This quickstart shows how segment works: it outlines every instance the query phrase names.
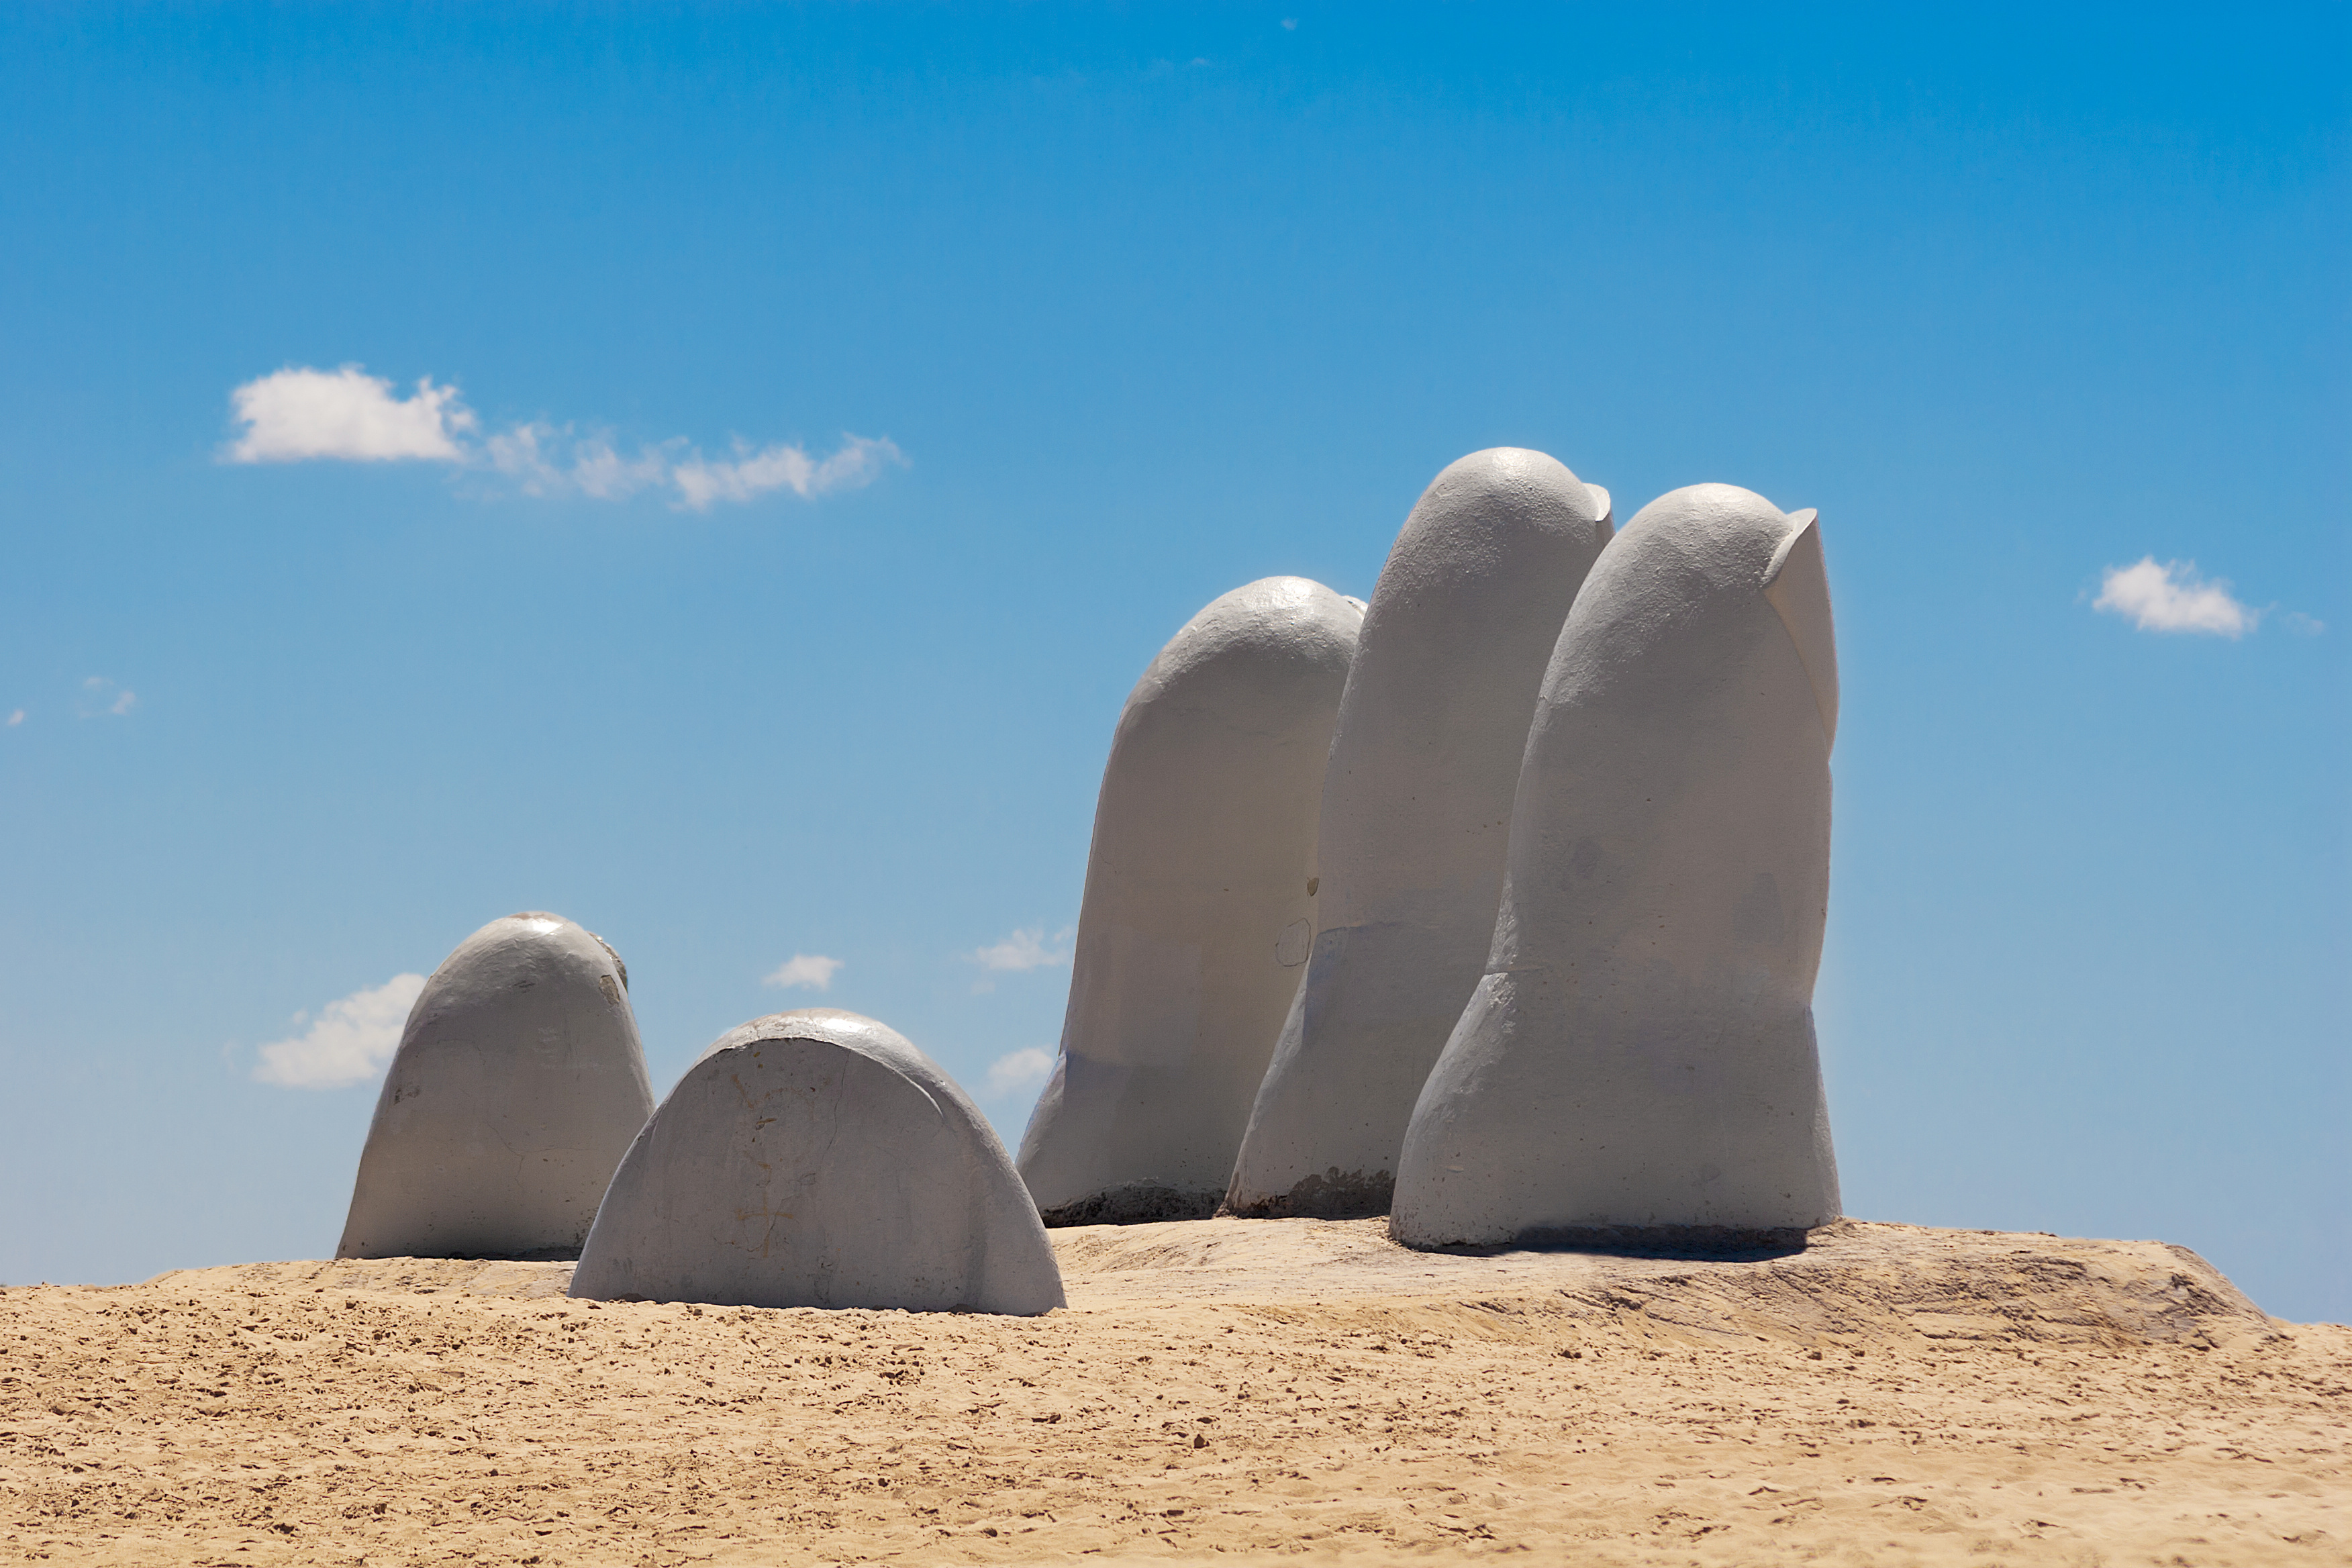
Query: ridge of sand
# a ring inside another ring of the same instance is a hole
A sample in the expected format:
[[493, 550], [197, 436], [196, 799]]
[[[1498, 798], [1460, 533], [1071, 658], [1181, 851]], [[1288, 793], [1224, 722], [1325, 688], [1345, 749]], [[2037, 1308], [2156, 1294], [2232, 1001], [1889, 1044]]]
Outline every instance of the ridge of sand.
[[0, 1289], [0, 1562], [614, 1563], [1201, 1560], [1257, 1554], [1364, 1562], [1521, 1552], [1591, 1563], [2345, 1563], [2352, 1541], [2352, 1330], [2273, 1323], [2194, 1253], [2161, 1245], [1841, 1223], [1784, 1257], [1685, 1258], [1558, 1252], [1417, 1254], [1388, 1244], [1380, 1222], [1215, 1220], [1055, 1232], [1072, 1307], [1042, 1319], [569, 1301], [569, 1265], [415, 1259], [258, 1264], [169, 1273], [139, 1286]]

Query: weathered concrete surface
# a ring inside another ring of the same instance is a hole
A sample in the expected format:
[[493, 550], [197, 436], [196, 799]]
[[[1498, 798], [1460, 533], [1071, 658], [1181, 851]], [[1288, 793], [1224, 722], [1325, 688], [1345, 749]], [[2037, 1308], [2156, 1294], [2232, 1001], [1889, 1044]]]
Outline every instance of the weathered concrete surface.
[[532, 1258], [576, 1257], [613, 1171], [653, 1108], [652, 1095], [620, 960], [600, 938], [560, 916], [532, 910], [494, 921], [467, 938], [430, 977], [412, 1010], [382, 1090], [361, 1160], [339, 1257], [420, 1256]]
[[1019, 1168], [1048, 1225], [1188, 1217], [1211, 1214], [1224, 1193], [1254, 1099], [1313, 945], [1316, 822], [1332, 731], [1363, 610], [1319, 584], [1284, 576], [1254, 583], [1213, 601], [1164, 647], [1132, 691], [1119, 720], [1099, 795], [1059, 1058], [1022, 1142]]
[[995, 1132], [950, 1077], [904, 1037], [871, 1018], [819, 1007], [767, 1016], [722, 1036], [682, 1079], [638, 1136], [614, 1178], [569, 1287], [572, 1297], [775, 1307], [803, 1306], [1035, 1314], [1063, 1304], [1062, 1286], [1042, 1224]]
[[1592, 1226], [1805, 1227], [1836, 1216], [1840, 1203], [1810, 1005], [1826, 916], [1831, 792], [1829, 756], [1838, 710], [1834, 645], [1820, 534], [1811, 511], [1784, 515], [1763, 498], [1728, 485], [1675, 490], [1643, 509], [1601, 554], [1566, 621], [1546, 678], [1517, 785], [1505, 889], [1487, 967], [1414, 1107], [1394, 1193], [1393, 1233], [1412, 1245], [1485, 1244]]
[[1392, 548], [1369, 605], [1345, 688], [1320, 804], [1317, 936], [1310, 964], [1252, 1110], [1225, 1202], [1237, 1214], [1339, 1216], [1384, 1213], [1413, 1102], [1486, 966], [1498, 904], [1513, 800], [1538, 689], [1562, 625], [1591, 565], [1612, 533], [1609, 497], [1543, 453], [1503, 447], [1472, 454], [1445, 468], [1418, 500]]

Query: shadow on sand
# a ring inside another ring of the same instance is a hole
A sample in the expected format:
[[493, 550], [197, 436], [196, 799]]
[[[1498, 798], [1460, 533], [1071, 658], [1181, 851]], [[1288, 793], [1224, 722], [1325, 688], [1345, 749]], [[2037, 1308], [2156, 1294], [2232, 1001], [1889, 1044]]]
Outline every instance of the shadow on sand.
[[1507, 1243], [1489, 1246], [1457, 1245], [1415, 1248], [1422, 1251], [1465, 1257], [1493, 1257], [1528, 1252], [1584, 1253], [1622, 1257], [1695, 1261], [1763, 1261], [1804, 1253], [1812, 1233], [1803, 1227], [1757, 1228], [1667, 1226], [1661, 1226], [1542, 1227], [1523, 1232]]

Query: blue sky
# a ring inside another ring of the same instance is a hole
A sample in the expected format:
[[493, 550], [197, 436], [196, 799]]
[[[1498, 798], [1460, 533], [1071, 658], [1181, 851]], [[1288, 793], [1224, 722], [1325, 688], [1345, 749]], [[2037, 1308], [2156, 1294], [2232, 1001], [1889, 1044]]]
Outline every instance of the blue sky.
[[376, 1089], [270, 1082], [358, 1063], [415, 975], [488, 918], [545, 907], [602, 931], [625, 955], [657, 1089], [734, 1023], [814, 1000], [869, 1011], [915, 1037], [1016, 1134], [1058, 1027], [1096, 784], [1119, 701], [1155, 648], [1209, 597], [1275, 572], [1365, 595], [1420, 488], [1452, 458], [1498, 443], [1547, 449], [1633, 510], [1671, 487], [1722, 479], [1822, 512], [1843, 644], [1834, 889], [1818, 1013], [1849, 1209], [1864, 1218], [2170, 1239], [2199, 1248], [2281, 1315], [2352, 1319], [2347, 786], [2347, 17], [2342, 7], [2097, 12], [1441, 7], [17, 7], [0, 18], [0, 806], [1, 1279], [134, 1279], [168, 1268], [331, 1250]]

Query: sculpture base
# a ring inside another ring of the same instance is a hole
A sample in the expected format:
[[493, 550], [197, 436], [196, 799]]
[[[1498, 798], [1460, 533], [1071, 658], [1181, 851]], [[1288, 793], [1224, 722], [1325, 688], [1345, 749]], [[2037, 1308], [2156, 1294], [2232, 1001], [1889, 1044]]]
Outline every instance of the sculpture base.
[[1805, 1251], [1811, 1233], [1807, 1227], [1741, 1227], [1698, 1226], [1531, 1227], [1499, 1246], [1451, 1245], [1415, 1248], [1420, 1251], [1471, 1256], [1489, 1256], [1523, 1251], [1581, 1252], [1622, 1257], [1745, 1261], [1790, 1256]]
[[1048, 1228], [1096, 1225], [1121, 1225], [1211, 1218], [1217, 1211], [1223, 1194], [1209, 1190], [1175, 1188], [1153, 1183], [1133, 1183], [1040, 1211], [1042, 1221]]
[[1244, 1218], [1292, 1218], [1355, 1219], [1386, 1215], [1390, 1210], [1395, 1177], [1387, 1169], [1369, 1175], [1361, 1172], [1342, 1173], [1334, 1166], [1320, 1175], [1308, 1175], [1286, 1194], [1235, 1205], [1229, 1196], [1218, 1214]]

